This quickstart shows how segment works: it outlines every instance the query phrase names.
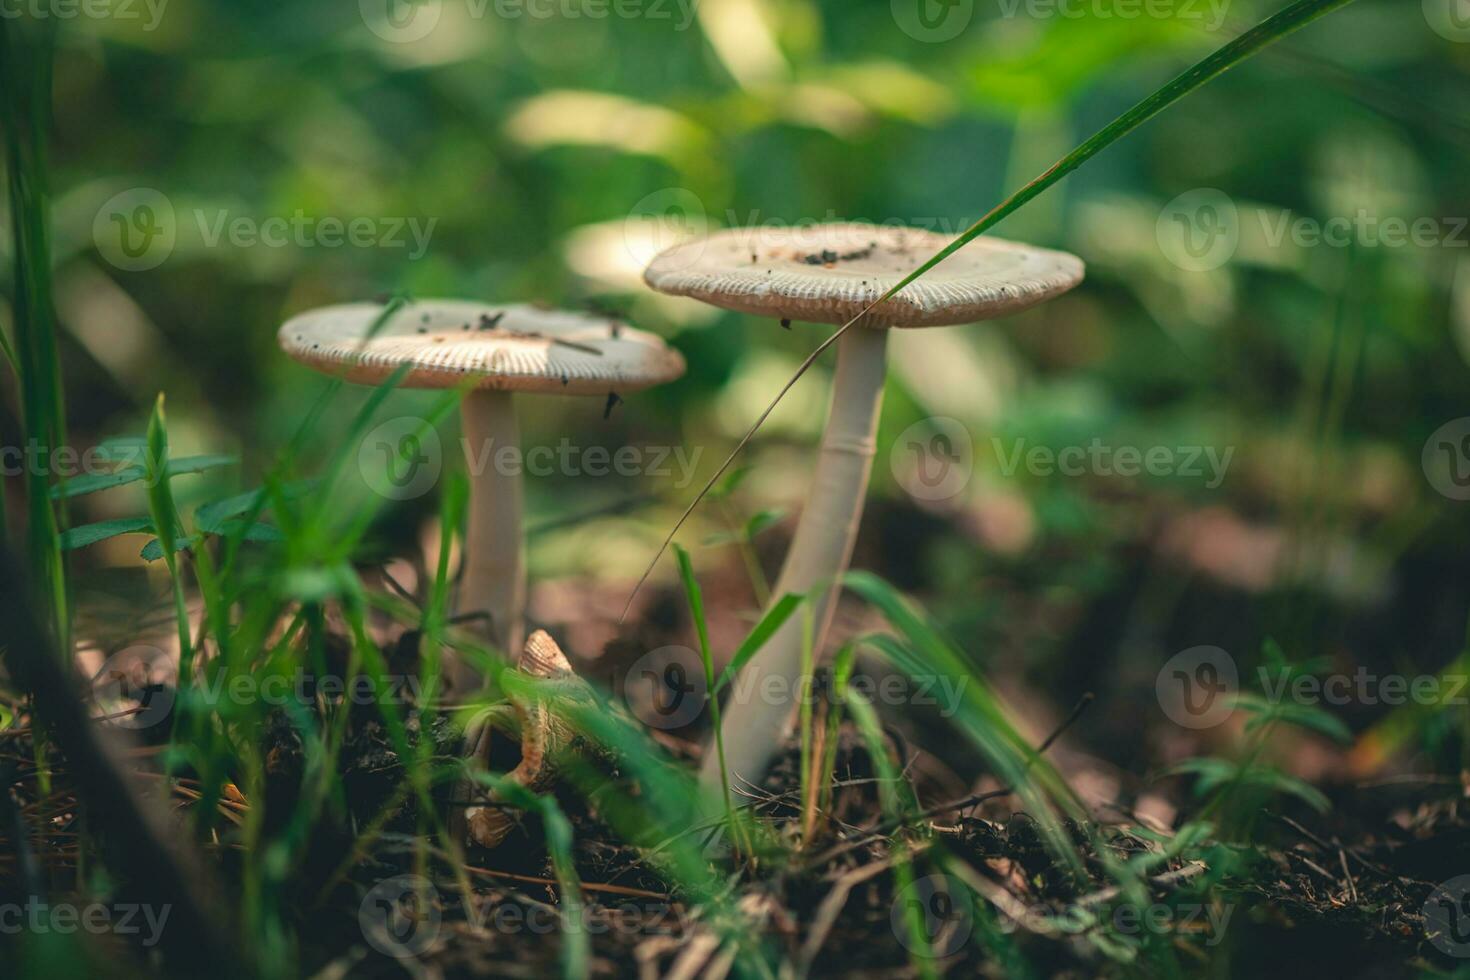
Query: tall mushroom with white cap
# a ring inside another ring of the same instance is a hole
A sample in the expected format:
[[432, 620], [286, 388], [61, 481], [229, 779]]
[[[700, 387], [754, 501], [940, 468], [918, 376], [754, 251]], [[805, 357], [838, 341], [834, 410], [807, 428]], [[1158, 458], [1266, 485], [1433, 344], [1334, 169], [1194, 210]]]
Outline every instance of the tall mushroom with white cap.
[[[496, 306], [464, 301], [418, 301], [397, 309], [369, 339], [368, 334], [383, 312], [382, 306], [366, 303], [331, 306], [302, 313], [282, 325], [277, 339], [291, 357], [316, 369], [360, 383], [379, 384], [406, 364], [410, 369], [400, 384], [407, 388], [470, 388], [461, 405], [464, 442], [471, 471], [471, 501], [457, 609], [462, 613], [489, 612], [492, 641], [511, 658], [521, 653], [525, 591], [521, 466], [497, 467], [497, 453], [520, 446], [513, 396], [517, 394], [600, 396], [640, 390], [683, 376], [684, 359], [656, 336], [607, 318], [524, 305]], [[473, 693], [482, 680], [462, 662], [446, 669], [452, 692]]]
[[[819, 649], [832, 616], [837, 582], [851, 560], [873, 458], [885, 376], [886, 328], [964, 324], [1017, 312], [1067, 291], [1083, 280], [1083, 263], [1075, 255], [979, 236], [887, 301], [867, 309], [950, 241], [946, 237], [916, 229], [844, 223], [774, 229], [724, 231], [669, 249], [656, 257], [645, 272], [646, 283], [659, 292], [691, 297], [722, 308], [778, 319], [840, 324], [867, 314], [840, 337], [830, 413], [813, 482], [773, 596], [812, 594], [815, 648]], [[780, 677], [785, 690], [796, 691], [802, 649], [802, 617], [794, 617], [775, 633], [737, 679], [723, 714], [727, 769], [732, 784], [759, 781], [779, 746], [792, 714], [792, 703], [761, 696], [767, 678]], [[702, 774], [706, 785], [719, 786], [720, 761], [709, 752]]]

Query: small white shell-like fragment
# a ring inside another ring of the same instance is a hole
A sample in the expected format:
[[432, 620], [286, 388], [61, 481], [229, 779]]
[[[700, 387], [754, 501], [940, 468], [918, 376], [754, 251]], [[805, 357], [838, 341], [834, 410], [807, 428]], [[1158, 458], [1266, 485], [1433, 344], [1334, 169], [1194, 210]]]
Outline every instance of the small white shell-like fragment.
[[657, 337], [607, 317], [521, 305], [494, 306], [469, 301], [414, 301], [397, 310], [370, 339], [364, 339], [385, 308], [371, 303], [344, 304], [311, 310], [287, 321], [277, 334], [280, 345], [292, 358], [326, 373], [341, 374], [349, 381], [373, 384], [382, 382], [404, 364], [412, 365], [403, 388], [448, 388], [461, 386], [508, 391], [592, 395], [638, 390], [679, 378], [686, 370], [682, 356]]
[[[691, 297], [722, 308], [763, 316], [822, 323], [846, 323], [954, 239], [920, 229], [841, 223], [835, 224], [727, 230], [700, 237], [662, 252], [647, 268], [644, 281], [660, 292]], [[917, 327], [969, 323], [1017, 312], [1073, 288], [1084, 279], [1084, 262], [1071, 254], [983, 236], [970, 242], [871, 313], [870, 326]]]

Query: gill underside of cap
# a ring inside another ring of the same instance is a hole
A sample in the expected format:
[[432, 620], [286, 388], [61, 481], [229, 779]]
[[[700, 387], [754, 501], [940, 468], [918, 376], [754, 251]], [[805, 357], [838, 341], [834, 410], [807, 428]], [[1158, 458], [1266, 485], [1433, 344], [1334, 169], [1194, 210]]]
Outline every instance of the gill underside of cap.
[[[844, 323], [860, 313], [953, 240], [948, 237], [919, 229], [846, 223], [721, 231], [675, 246], [656, 257], [645, 272], [645, 282], [659, 292], [691, 297], [722, 308], [768, 317], [824, 323]], [[870, 313], [866, 323], [873, 326], [916, 327], [969, 323], [1017, 312], [1071, 289], [1084, 278], [1083, 261], [1067, 253], [982, 236], [972, 241]]]

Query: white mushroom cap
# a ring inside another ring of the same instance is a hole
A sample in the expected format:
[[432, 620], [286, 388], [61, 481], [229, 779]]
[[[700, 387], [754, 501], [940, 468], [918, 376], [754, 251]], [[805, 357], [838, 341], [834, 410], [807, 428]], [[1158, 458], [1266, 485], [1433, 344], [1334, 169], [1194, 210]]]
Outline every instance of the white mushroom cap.
[[[846, 323], [952, 241], [949, 237], [918, 229], [848, 223], [723, 231], [672, 248], [658, 255], [645, 271], [645, 282], [660, 292], [691, 297], [719, 307], [757, 315], [825, 323]], [[1084, 263], [1074, 255], [995, 238], [977, 237], [872, 313], [872, 326], [918, 327], [968, 323], [1013, 313], [1067, 291], [1083, 281]]]
[[679, 378], [686, 371], [683, 357], [657, 337], [606, 317], [520, 305], [495, 306], [472, 302], [439, 300], [412, 302], [399, 309], [370, 340], [362, 341], [383, 311], [381, 304], [361, 303], [324, 307], [295, 316], [281, 327], [277, 340], [288, 355], [311, 367], [361, 383], [381, 383], [405, 363], [412, 366], [402, 385], [408, 388], [446, 388], [464, 385], [491, 390], [582, 395], [606, 394], [609, 390], [635, 391]]

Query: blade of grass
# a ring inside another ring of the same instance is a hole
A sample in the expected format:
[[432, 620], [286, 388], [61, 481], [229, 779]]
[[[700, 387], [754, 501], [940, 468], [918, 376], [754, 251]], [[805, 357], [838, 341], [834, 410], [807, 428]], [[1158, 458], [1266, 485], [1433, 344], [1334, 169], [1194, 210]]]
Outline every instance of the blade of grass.
[[[151, 520], [161, 546], [171, 582], [179, 644], [179, 657], [176, 691], [181, 698], [186, 698], [192, 686], [193, 662], [189, 626], [182, 581], [179, 571], [177, 554], [178, 536], [178, 517], [171, 492], [168, 467], [168, 439], [163, 396], [161, 392], [157, 397], [148, 427], [148, 449], [146, 460], [148, 487], [147, 496]], [[174, 732], [179, 732], [179, 712], [174, 715]]]
[[729, 787], [718, 697], [713, 694], [715, 684], [714, 671], [701, 590], [695, 577], [688, 552], [676, 544], [675, 551], [683, 585], [698, 635], [700, 657], [704, 673], [706, 691], [711, 692], [708, 696], [715, 741], [720, 767], [726, 823], [736, 841], [740, 843], [733, 835], [735, 828], [734, 809]]
[[787, 393], [825, 351], [873, 309], [885, 303], [959, 249], [1028, 203], [1106, 148], [1176, 102], [1264, 48], [1353, 0], [1300, 0], [1266, 20], [1225, 45], [1116, 118], [1097, 133], [978, 220], [952, 242], [827, 337], [805, 359], [681, 515], [660, 546], [630, 594], [619, 620], [625, 619], [634, 599], [684, 523], [748, 444]]
[[[888, 819], [901, 823], [917, 810], [911, 791], [888, 755], [887, 745], [877, 713], [859, 691], [851, 690], [845, 694], [849, 709], [867, 747], [878, 775], [878, 786], [881, 808]], [[918, 975], [928, 980], [935, 976], [922, 910], [917, 902], [904, 901], [902, 921], [906, 932], [910, 964]], [[909, 846], [901, 828], [893, 835], [894, 869], [894, 894], [902, 897], [914, 887], [914, 878]]]
[[[810, 794], [814, 777], [812, 752], [813, 748], [813, 716], [812, 693], [814, 668], [813, 637], [814, 626], [811, 605], [803, 609], [801, 660], [799, 685], [800, 699], [798, 707], [800, 738], [800, 773], [799, 786], [800, 798], [804, 803], [812, 798]], [[804, 814], [803, 827], [807, 823]]]
[[1060, 805], [1074, 818], [1086, 813], [1059, 775], [1020, 734], [985, 681], [973, 671], [959, 652], [921, 617], [891, 586], [868, 572], [850, 572], [844, 579], [845, 585], [879, 610], [906, 643], [884, 634], [864, 637], [861, 642], [875, 649], [919, 681], [941, 677], [966, 680], [954, 705], [946, 705], [950, 723], [958, 727], [987, 759], [998, 778], [1004, 781], [1025, 803], [1055, 855], [1077, 873], [1081, 872], [1081, 860], [1055, 809]]
[[71, 647], [64, 559], [59, 539], [65, 513], [53, 507], [49, 497], [50, 454], [65, 442], [64, 403], [55, 335], [55, 314], [52, 287], [47, 153], [56, 19], [47, 17], [39, 26], [7, 17], [0, 26], [0, 126], [3, 136], [13, 240], [14, 365], [21, 396], [21, 422], [26, 443], [40, 448], [40, 465], [26, 468], [28, 558], [35, 581], [46, 584], [43, 591], [58, 655], [68, 657]]
[[721, 692], [738, 674], [740, 670], [786, 621], [806, 597], [799, 594], [787, 594], [771, 606], [741, 644], [713, 688], [712, 696]]

